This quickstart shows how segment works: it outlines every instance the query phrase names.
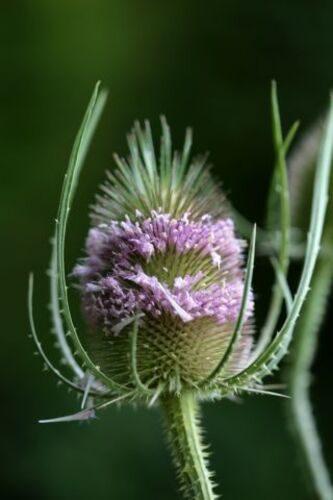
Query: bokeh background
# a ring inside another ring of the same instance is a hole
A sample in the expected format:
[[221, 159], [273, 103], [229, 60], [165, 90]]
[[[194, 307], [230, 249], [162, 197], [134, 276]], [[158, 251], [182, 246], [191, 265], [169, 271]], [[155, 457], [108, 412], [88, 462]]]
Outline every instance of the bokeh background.
[[[88, 158], [72, 214], [68, 239], [68, 271], [80, 254], [88, 224], [87, 210], [106, 168], [112, 167], [112, 152], [126, 153], [125, 136], [135, 118], [150, 118], [155, 134], [159, 138], [159, 114], [165, 113], [172, 127], [175, 144], [180, 147], [185, 127], [192, 124], [195, 134], [195, 152], [210, 151], [210, 158], [233, 203], [250, 219], [262, 222], [267, 188], [273, 161], [270, 125], [269, 92], [271, 78], [277, 78], [284, 128], [300, 117], [304, 130], [325, 107], [333, 79], [333, 3], [328, 0], [219, 1], [77, 0], [0, 0], [1, 105], [0, 120], [1, 333], [1, 487], [4, 499], [31, 497], [37, 500], [97, 499], [178, 499], [173, 472], [162, 434], [159, 410], [111, 408], [90, 424], [39, 425], [36, 420], [76, 412], [79, 402], [63, 388], [57, 388], [52, 375], [44, 372], [30, 340], [26, 306], [28, 271], [34, 270], [36, 278], [36, 313], [40, 335], [52, 359], [57, 359], [50, 330], [46, 271], [50, 252], [49, 239], [52, 233], [62, 181], [73, 140], [96, 80], [101, 79], [109, 89], [108, 104]], [[212, 452], [212, 462], [225, 499], [310, 499], [286, 423], [285, 400], [269, 397], [245, 397], [238, 404], [227, 401], [204, 406], [204, 421]], [[332, 315], [329, 311], [314, 370], [313, 399], [328, 462], [333, 466], [332, 406]], [[257, 314], [259, 323], [264, 317], [268, 287], [268, 267], [259, 260], [256, 273]], [[82, 328], [75, 291], [72, 297], [77, 324]]]

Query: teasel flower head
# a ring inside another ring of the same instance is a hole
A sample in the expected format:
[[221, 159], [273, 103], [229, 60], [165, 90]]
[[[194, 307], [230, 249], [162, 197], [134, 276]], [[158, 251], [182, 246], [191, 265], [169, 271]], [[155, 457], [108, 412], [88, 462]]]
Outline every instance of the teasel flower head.
[[[99, 192], [91, 212], [91, 225], [86, 242], [85, 253], [77, 263], [71, 277], [72, 284], [79, 288], [83, 314], [87, 324], [87, 335], [81, 335], [76, 330], [70, 309], [65, 258], [65, 245], [69, 215], [83, 162], [106, 97], [97, 85], [76, 139], [64, 182], [56, 225], [50, 271], [51, 310], [54, 330], [63, 360], [75, 377], [66, 376], [50, 362], [38, 339], [33, 316], [33, 277], [29, 280], [29, 312], [33, 338], [46, 364], [62, 382], [83, 394], [82, 412], [59, 420], [91, 418], [95, 411], [116, 401], [145, 402], [152, 404], [171, 395], [181, 395], [190, 392], [197, 399], [224, 397], [245, 391], [267, 393], [262, 379], [277, 368], [290, 343], [296, 321], [306, 297], [320, 245], [328, 190], [332, 119], [330, 114], [317, 164], [309, 229], [302, 274], [294, 295], [289, 291], [288, 282], [290, 214], [285, 155], [297, 127], [293, 126], [284, 140], [282, 136], [275, 84], [272, 91], [273, 134], [276, 160], [269, 197], [268, 229], [258, 229], [259, 245], [274, 255], [272, 260], [276, 277], [267, 319], [254, 342], [254, 296], [252, 290], [256, 229], [234, 210], [211, 175], [206, 157], [191, 158], [192, 133], [188, 129], [181, 154], [173, 150], [170, 131], [165, 119], [161, 119], [162, 131], [158, 159], [148, 121], [142, 128], [137, 122], [128, 138], [129, 152], [127, 159], [115, 156], [116, 165], [107, 175], [108, 179]], [[286, 304], [286, 318], [276, 333], [282, 303]], [[279, 234], [277, 252], [275, 239], [270, 236]]]
[[[86, 246], [87, 257], [75, 268], [74, 274], [80, 278], [83, 310], [91, 330], [89, 346], [92, 357], [105, 373], [121, 384], [131, 383], [132, 376], [130, 358], [133, 328], [137, 328], [136, 341], [136, 361], [138, 374], [143, 383], [152, 388], [164, 384], [164, 390], [180, 391], [183, 386], [194, 387], [210, 374], [226, 351], [231, 339], [240, 310], [244, 287], [243, 254], [244, 242], [236, 237], [233, 221], [226, 215], [214, 216], [207, 214], [201, 214], [194, 197], [193, 206], [194, 218], [189, 211], [178, 215], [171, 211], [165, 212], [161, 206], [147, 207], [147, 216], [137, 209], [133, 213], [115, 218], [118, 213], [109, 209], [108, 215], [103, 215], [103, 222], [89, 230]], [[250, 296], [246, 308], [245, 319], [237, 346], [219, 375], [223, 376], [230, 375], [244, 368], [251, 352], [253, 301]], [[93, 218], [97, 220], [108, 205], [108, 193], [95, 208]], [[119, 193], [121, 187], [116, 182], [106, 189], [110, 193]], [[193, 193], [189, 184], [189, 191], [180, 191], [186, 206], [187, 193]], [[137, 189], [134, 182], [128, 185], [128, 194]], [[211, 203], [202, 193], [203, 206]], [[133, 169], [133, 158], [129, 159], [128, 170]], [[179, 167], [176, 159], [173, 166], [175, 173]], [[153, 156], [153, 151], [148, 149], [150, 160]], [[225, 203], [221, 194], [220, 205]], [[158, 171], [154, 172], [158, 184]], [[200, 183], [201, 173], [196, 172]], [[164, 134], [162, 144], [167, 140]], [[187, 179], [185, 170], [183, 182]]]
[[[97, 84], [76, 139], [63, 186], [56, 225], [50, 271], [50, 291], [53, 328], [63, 360], [73, 375], [72, 379], [55, 367], [46, 354], [37, 335], [33, 312], [33, 278], [31, 274], [28, 299], [30, 325], [37, 350], [47, 366], [61, 382], [82, 394], [81, 410], [75, 414], [41, 422], [58, 422], [91, 419], [97, 411], [117, 402], [159, 404], [163, 410], [168, 437], [183, 497], [192, 500], [216, 500], [216, 496], [199, 422], [199, 404], [202, 399], [213, 399], [245, 392], [272, 394], [271, 387], [263, 386], [263, 378], [277, 369], [291, 342], [296, 323], [307, 295], [319, 253], [326, 213], [333, 142], [333, 105], [331, 105], [316, 165], [308, 234], [300, 279], [294, 294], [290, 291], [287, 280], [290, 254], [290, 209], [288, 180], [285, 156], [298, 126], [293, 124], [285, 139], [282, 134], [275, 83], [271, 95], [274, 141], [276, 160], [269, 195], [266, 227], [258, 231], [260, 251], [269, 253], [276, 276], [266, 320], [254, 343], [254, 299], [252, 288], [256, 234], [256, 226], [249, 223], [230, 206], [206, 165], [206, 158], [190, 159], [191, 132], [187, 131], [182, 153], [173, 152], [169, 127], [163, 117], [160, 153], [157, 160], [148, 121], [143, 128], [137, 123], [128, 140], [130, 153], [127, 159], [115, 157], [117, 165], [108, 175], [91, 213], [91, 225], [86, 242], [85, 253], [74, 268], [71, 280], [79, 288], [88, 334], [83, 336], [76, 331], [70, 308], [65, 259], [65, 246], [69, 214], [85, 156], [106, 97]], [[278, 323], [284, 303], [287, 315], [277, 330]], [[245, 237], [249, 244], [239, 237], [235, 227], [234, 218]]]

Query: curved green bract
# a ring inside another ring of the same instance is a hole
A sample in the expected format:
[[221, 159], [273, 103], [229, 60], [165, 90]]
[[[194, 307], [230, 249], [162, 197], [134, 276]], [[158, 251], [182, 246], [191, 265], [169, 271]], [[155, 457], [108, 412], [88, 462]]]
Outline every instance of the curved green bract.
[[270, 260], [274, 270], [277, 282], [279, 286], [283, 296], [285, 302], [287, 313], [289, 314], [291, 310], [293, 300], [292, 296], [286, 277], [281, 268], [277, 259], [271, 258]]
[[106, 92], [99, 92], [100, 83], [97, 83], [92, 96], [78, 133], [75, 140], [63, 186], [60, 201], [55, 237], [57, 253], [57, 270], [59, 277], [59, 289], [64, 318], [68, 328], [74, 345], [83, 362], [95, 377], [103, 382], [108, 388], [119, 391], [127, 391], [126, 388], [114, 382], [108, 377], [96, 366], [88, 355], [81, 342], [77, 334], [72, 318], [68, 298], [65, 267], [65, 242], [67, 225], [69, 213], [76, 189], [80, 172], [92, 138], [94, 131], [96, 127], [106, 99]]
[[[66, 377], [55, 367], [46, 354], [38, 337], [34, 319], [33, 310], [33, 299], [34, 281], [33, 274], [30, 274], [29, 278], [28, 293], [28, 309], [30, 328], [32, 333], [32, 337], [35, 343], [38, 353], [42, 358], [46, 366], [58, 379], [62, 383], [66, 385], [70, 388], [84, 395], [85, 389], [76, 383]], [[100, 398], [104, 398], [107, 394], [100, 392], [91, 391], [91, 395]], [[107, 397], [111, 396], [109, 393]]]
[[[279, 266], [280, 272], [286, 277], [288, 271], [289, 263], [290, 218], [290, 206], [287, 169], [285, 157], [298, 128], [298, 121], [292, 126], [285, 140], [283, 140], [280, 115], [276, 87], [276, 83], [272, 82], [271, 96], [273, 141], [275, 150], [276, 161], [268, 197], [268, 205], [267, 228], [269, 234], [279, 231], [279, 248], [277, 261]], [[273, 288], [271, 300], [266, 320], [259, 337], [257, 343], [254, 353], [254, 357], [261, 354], [270, 341], [274, 332], [280, 313], [283, 302], [283, 295], [280, 286], [276, 283]]]
[[245, 369], [240, 373], [225, 380], [224, 383], [229, 385], [230, 387], [243, 386], [250, 380], [259, 381], [277, 367], [278, 363], [287, 351], [290, 342], [292, 338], [294, 327], [308, 292], [310, 283], [319, 252], [325, 218], [328, 196], [330, 173], [330, 168], [332, 159], [333, 137], [333, 101], [331, 98], [329, 112], [325, 131], [320, 150], [315, 177], [315, 181], [311, 212], [310, 226], [309, 230], [304, 264], [299, 284], [292, 305], [291, 309], [281, 329], [269, 346], [261, 355]]
[[89, 407], [71, 415], [67, 415], [62, 417], [59, 417], [48, 419], [39, 420], [39, 423], [45, 424], [54, 423], [60, 423], [77, 421], [81, 421], [90, 420], [95, 418], [95, 412], [102, 410], [113, 404], [120, 403], [120, 402], [131, 398], [132, 394], [128, 393], [129, 394], [122, 395], [115, 398], [99, 404]]
[[135, 320], [133, 328], [130, 333], [131, 337], [131, 365], [133, 377], [135, 383], [138, 389], [142, 391], [145, 394], [151, 394], [152, 392], [141, 380], [140, 376], [137, 369], [137, 346], [138, 324], [138, 320]]
[[238, 315], [234, 330], [227, 348], [222, 358], [216, 367], [211, 373], [200, 385], [200, 387], [204, 387], [210, 382], [214, 382], [214, 380], [219, 374], [230, 358], [241, 336], [248, 304], [252, 281], [254, 264], [255, 252], [256, 230], [256, 226], [254, 226], [252, 232], [251, 240], [249, 250], [246, 269], [245, 271], [244, 286], [242, 297], [240, 310]]
[[62, 354], [64, 362], [71, 368], [75, 376], [82, 380], [86, 375], [75, 359], [66, 338], [59, 306], [59, 281], [57, 273], [57, 253], [54, 239], [52, 242], [52, 252], [50, 269], [49, 273], [50, 283], [50, 299], [51, 301], [50, 306], [54, 331], [57, 338], [58, 344]]
[[76, 377], [83, 381], [88, 376], [91, 380], [91, 388], [95, 390], [99, 393], [109, 393], [109, 391], [103, 384], [90, 374], [85, 373], [77, 362], [72, 352], [71, 347], [67, 341], [66, 334], [63, 327], [63, 323], [59, 305], [59, 283], [57, 257], [57, 252], [55, 239], [52, 240], [52, 254], [49, 274], [50, 282], [50, 295], [51, 303], [50, 301], [52, 320], [55, 334], [57, 338], [57, 345], [61, 351], [63, 360], [71, 369]]

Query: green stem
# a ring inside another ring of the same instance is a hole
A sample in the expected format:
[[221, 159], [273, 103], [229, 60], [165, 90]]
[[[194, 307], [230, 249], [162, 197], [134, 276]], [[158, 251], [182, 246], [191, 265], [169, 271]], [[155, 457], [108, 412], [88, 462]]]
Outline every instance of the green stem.
[[219, 498], [213, 491], [214, 486], [211, 480], [212, 473], [208, 469], [206, 448], [202, 442], [202, 429], [200, 428], [198, 415], [199, 411], [199, 406], [196, 397], [192, 392], [188, 391], [183, 393], [179, 396], [175, 395], [170, 395], [162, 399], [162, 404], [164, 412], [169, 441], [174, 463], [176, 468], [181, 490], [185, 499], [192, 500], [213, 500]]
[[318, 498], [322, 500], [333, 500], [333, 489], [325, 463], [310, 400], [311, 368], [316, 351], [318, 340], [318, 333], [324, 317], [327, 299], [329, 295], [333, 274], [333, 265], [331, 260], [320, 258], [311, 285], [311, 290], [299, 320], [298, 326], [295, 332], [295, 342], [292, 350], [291, 363], [288, 374], [288, 381], [291, 397], [289, 404], [289, 410], [293, 431], [299, 446], [308, 475], [315, 489]]

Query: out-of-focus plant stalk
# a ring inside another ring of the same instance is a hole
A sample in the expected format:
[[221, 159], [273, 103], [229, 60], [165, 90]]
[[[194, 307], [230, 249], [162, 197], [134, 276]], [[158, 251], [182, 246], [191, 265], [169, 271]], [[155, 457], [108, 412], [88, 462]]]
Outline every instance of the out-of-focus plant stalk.
[[[290, 362], [287, 373], [287, 381], [291, 397], [288, 406], [288, 411], [292, 430], [298, 445], [309, 482], [320, 500], [333, 500], [333, 488], [328, 470], [324, 459], [322, 447], [317, 428], [311, 403], [310, 395], [312, 378], [311, 370], [317, 349], [319, 333], [323, 323], [331, 290], [333, 278], [333, 178], [330, 180], [330, 196], [320, 253], [311, 283], [311, 289], [305, 303], [294, 334], [294, 343], [291, 351]], [[290, 166], [290, 172], [295, 203], [293, 209], [294, 223], [304, 230], [303, 222], [308, 212], [308, 199], [318, 147], [321, 130], [321, 123], [308, 133], [291, 159]]]
[[292, 429], [300, 447], [305, 465], [318, 496], [322, 500], [333, 500], [333, 489], [322, 453], [322, 447], [318, 434], [310, 400], [311, 376], [311, 367], [315, 356], [318, 340], [318, 333], [322, 324], [333, 277], [333, 261], [320, 257], [312, 282], [311, 290], [295, 331], [295, 339], [291, 357], [291, 364], [289, 368], [289, 388], [291, 396], [289, 403], [289, 410], [291, 417]]

